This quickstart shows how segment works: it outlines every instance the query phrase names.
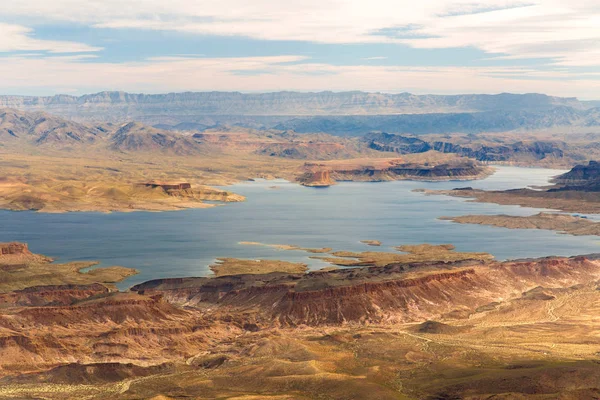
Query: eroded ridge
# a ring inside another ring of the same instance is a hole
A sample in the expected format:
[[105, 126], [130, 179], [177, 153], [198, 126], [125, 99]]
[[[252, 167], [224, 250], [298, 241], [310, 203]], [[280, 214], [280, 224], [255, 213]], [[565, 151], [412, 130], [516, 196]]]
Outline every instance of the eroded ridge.
[[117, 293], [101, 282], [7, 289], [0, 294], [0, 396], [4, 398], [37, 397], [63, 399], [74, 398], [255, 398], [296, 399], [319, 396], [362, 399], [519, 397], [534, 393], [543, 397], [592, 398], [598, 395], [599, 368], [594, 364], [600, 340], [594, 332], [600, 316], [600, 256], [554, 257], [499, 262], [478, 253], [455, 253], [450, 246], [401, 246], [402, 252], [374, 258], [374, 252], [338, 254], [369, 265], [350, 268], [304, 272], [274, 271], [212, 277], [159, 279], [136, 285], [127, 293]]

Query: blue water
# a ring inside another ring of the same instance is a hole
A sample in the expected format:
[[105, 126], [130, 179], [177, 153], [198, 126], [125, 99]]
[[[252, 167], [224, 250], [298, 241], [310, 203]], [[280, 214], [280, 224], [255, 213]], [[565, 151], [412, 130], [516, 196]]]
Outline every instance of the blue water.
[[539, 209], [468, 202], [464, 199], [441, 196], [427, 196], [411, 191], [416, 188], [447, 189], [462, 186], [471, 186], [484, 189], [504, 189], [547, 184], [549, 178], [564, 171], [527, 168], [499, 167], [496, 174], [484, 180], [468, 182], [426, 182], [344, 183], [325, 189], [307, 188], [283, 181], [262, 181], [241, 183], [227, 189], [248, 197], [247, 201], [214, 208], [158, 213], [82, 213], [52, 214], [0, 211], [0, 241], [26, 241], [33, 251], [51, 256], [62, 262], [77, 260], [98, 260], [104, 265], [119, 265], [140, 269], [140, 274], [121, 283], [119, 287], [124, 289], [136, 283], [163, 277], [203, 276], [211, 273], [208, 267], [217, 257], [267, 258], [306, 262], [315, 268], [324, 265], [308, 258], [309, 254], [299, 251], [283, 251], [268, 247], [240, 245], [240, 240], [277, 244], [293, 244], [305, 247], [331, 247], [337, 250], [376, 250], [359, 242], [368, 239], [383, 241], [380, 251], [388, 251], [391, 246], [422, 243], [452, 243], [461, 251], [487, 251], [502, 259], [545, 256], [586, 254], [600, 251], [600, 237], [577, 237], [537, 230], [514, 230], [474, 225], [462, 225], [438, 220], [437, 217], [471, 214], [497, 214], [528, 215], [538, 213]]

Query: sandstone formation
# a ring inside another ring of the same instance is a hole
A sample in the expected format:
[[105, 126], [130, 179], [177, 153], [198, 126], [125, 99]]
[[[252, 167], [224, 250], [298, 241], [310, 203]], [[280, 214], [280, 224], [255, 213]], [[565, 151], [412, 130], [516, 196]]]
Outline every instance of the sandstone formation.
[[517, 189], [502, 191], [487, 191], [469, 188], [458, 188], [451, 190], [423, 190], [419, 189], [414, 191], [425, 193], [427, 195], [446, 195], [455, 197], [468, 198], [478, 202], [491, 203], [505, 205], [519, 205], [523, 207], [527, 207], [558, 210], [566, 212], [577, 213], [600, 213], [600, 196], [596, 193], [577, 191], [556, 191], [524, 189]]
[[389, 159], [385, 158], [373, 159], [355, 159], [305, 163], [302, 174], [296, 180], [306, 186], [330, 186], [336, 181], [368, 181], [417, 180], [429, 181], [452, 180], [465, 180], [480, 179], [493, 173], [492, 169], [468, 159], [450, 158], [439, 157], [429, 152], [425, 157], [436, 161], [411, 162], [415, 157], [408, 157], [404, 159]]
[[12, 242], [10, 243], [0, 243], [0, 265], [11, 265], [29, 263], [33, 262], [46, 263], [53, 260], [45, 256], [34, 254], [30, 251], [26, 243]]
[[304, 186], [313, 187], [328, 187], [335, 184], [335, 181], [331, 179], [331, 171], [327, 169], [322, 169], [317, 166], [307, 166], [308, 171], [303, 174], [297, 178], [297, 181]]
[[21, 255], [22, 256], [29, 255], [33, 254], [29, 250], [27, 244], [14, 242], [12, 243], [0, 243], [0, 256], [4, 257], [9, 256]]
[[300, 251], [304, 251], [310, 253], [328, 253], [332, 251], [332, 248], [306, 248], [299, 246], [295, 245], [283, 244], [268, 244], [257, 242], [253, 242], [243, 241], [238, 244], [244, 245], [261, 246], [271, 247], [280, 250]]

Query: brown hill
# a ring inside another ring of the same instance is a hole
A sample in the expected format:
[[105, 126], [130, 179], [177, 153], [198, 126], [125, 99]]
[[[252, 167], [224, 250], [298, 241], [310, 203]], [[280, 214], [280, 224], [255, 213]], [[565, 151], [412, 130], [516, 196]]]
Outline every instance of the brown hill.
[[104, 132], [100, 129], [90, 126], [73, 122], [41, 112], [30, 113], [9, 109], [0, 110], [0, 141], [4, 142], [21, 144], [26, 143], [36, 145], [47, 145], [59, 147], [67, 147], [80, 144], [90, 144], [95, 142], [103, 136]]
[[177, 155], [192, 155], [200, 153], [200, 148], [197, 143], [188, 136], [161, 130], [135, 122], [131, 122], [119, 127], [109, 138], [109, 148], [113, 150], [124, 152], [130, 152], [169, 153]]

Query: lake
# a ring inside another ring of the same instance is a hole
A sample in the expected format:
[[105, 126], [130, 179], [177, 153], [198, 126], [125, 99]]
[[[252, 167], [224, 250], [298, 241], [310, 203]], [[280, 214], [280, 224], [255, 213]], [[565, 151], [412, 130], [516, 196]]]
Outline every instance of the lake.
[[[443, 189], [465, 186], [484, 189], [504, 189], [545, 185], [551, 177], [565, 171], [502, 166], [493, 175], [483, 180], [467, 182], [421, 182], [405, 181], [374, 183], [344, 182], [329, 188], [307, 188], [281, 180], [246, 182], [226, 188], [247, 197], [247, 201], [213, 208], [157, 213], [142, 212], [105, 214], [96, 213], [45, 214], [30, 212], [0, 211], [0, 241], [27, 241], [32, 251], [53, 257], [62, 262], [78, 260], [99, 260], [103, 266], [120, 265], [139, 269], [141, 273], [118, 285], [122, 290], [145, 280], [167, 277], [202, 276], [210, 274], [208, 267], [218, 257], [282, 259], [309, 263], [312, 269], [325, 265], [307, 257], [311, 255], [301, 251], [285, 251], [268, 247], [241, 245], [242, 240], [274, 244], [292, 244], [304, 247], [331, 247], [337, 250], [363, 251], [367, 250], [390, 251], [390, 247], [405, 244], [430, 243], [434, 244], [453, 243], [459, 251], [483, 251], [491, 253], [499, 259], [586, 254], [600, 251], [600, 237], [590, 236], [577, 237], [537, 230], [515, 230], [475, 225], [464, 225], [438, 220], [438, 216], [453, 216], [469, 214], [495, 214], [530, 215], [541, 211], [537, 209], [469, 202], [463, 199], [440, 196], [428, 196], [411, 191], [416, 188]], [[360, 240], [381, 240], [384, 246], [378, 248], [363, 245]]]

